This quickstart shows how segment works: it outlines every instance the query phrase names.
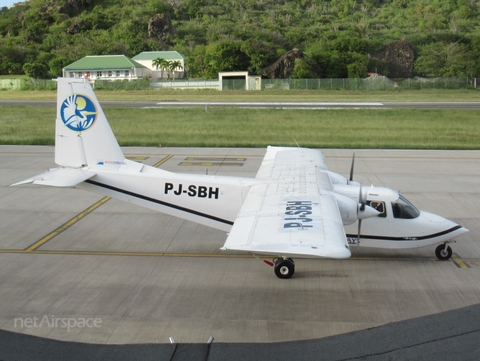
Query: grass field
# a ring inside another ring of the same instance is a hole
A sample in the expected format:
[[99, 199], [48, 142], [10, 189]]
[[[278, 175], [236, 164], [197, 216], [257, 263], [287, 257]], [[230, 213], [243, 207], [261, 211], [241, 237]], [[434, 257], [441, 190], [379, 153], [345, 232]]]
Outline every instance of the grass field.
[[[136, 101], [258, 101], [276, 101], [280, 102], [289, 101], [332, 101], [337, 102], [342, 101], [376, 101], [391, 102], [414, 101], [418, 102], [461, 101], [480, 101], [480, 89], [458, 89], [454, 90], [444, 89], [405, 90], [395, 91], [357, 91], [335, 90], [276, 90], [254, 91], [222, 91], [207, 89], [200, 90], [188, 89], [184, 90], [176, 89], [152, 89], [148, 90], [127, 91], [97, 90], [96, 94], [99, 100]], [[9, 91], [0, 91], [0, 100], [56, 100], [56, 91], [25, 91], [11, 90]]]
[[[439, 110], [393, 109], [385, 110], [371, 109], [355, 110], [351, 109], [339, 110], [305, 110], [211, 108], [206, 114], [204, 108], [175, 108], [153, 109], [105, 108], [105, 113], [121, 146], [143, 146], [264, 147], [268, 145], [296, 146], [296, 142], [303, 147], [326, 148], [455, 149], [480, 149], [480, 126], [478, 110]], [[48, 107], [12, 107], [6, 106], [2, 108], [0, 144], [54, 145], [54, 129], [55, 109]]]

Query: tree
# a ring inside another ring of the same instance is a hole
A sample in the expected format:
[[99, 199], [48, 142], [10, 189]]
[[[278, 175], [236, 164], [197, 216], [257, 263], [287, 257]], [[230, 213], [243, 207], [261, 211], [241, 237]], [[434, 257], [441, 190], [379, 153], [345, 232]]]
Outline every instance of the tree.
[[27, 46], [19, 45], [0, 44], [0, 72], [10, 74], [22, 74], [23, 68], [22, 70], [23, 64], [34, 58], [34, 50]]
[[314, 78], [315, 76], [311, 68], [310, 64], [307, 63], [304, 59], [300, 58], [296, 58], [295, 60], [294, 71], [292, 75], [292, 78], [303, 79]]
[[174, 61], [169, 61], [169, 69], [172, 73], [173, 78], [175, 78], [175, 70], [180, 67], [182, 65], [180, 61], [176, 60]]
[[48, 75], [48, 70], [46, 66], [44, 64], [40, 63], [25, 63], [23, 66], [23, 70], [25, 74], [33, 78], [46, 78]]
[[[289, 49], [297, 48], [313, 58], [321, 67], [321, 75], [327, 77], [346, 77], [350, 74], [362, 72], [362, 65], [352, 58], [351, 53], [374, 54], [388, 43], [405, 38], [415, 47], [415, 53], [423, 58], [418, 60], [417, 71], [423, 73], [480, 75], [478, 42], [469, 40], [478, 37], [479, 7], [476, 0], [394, 0], [390, 1], [368, 0], [342, 0], [328, 1], [318, 0], [282, 1], [190, 0], [110, 0], [106, 1], [86, 0], [30, 0], [10, 8], [0, 9], [0, 73], [21, 74], [24, 63], [42, 63], [47, 66], [56, 57], [66, 58], [73, 62], [87, 55], [120, 54], [132, 57], [143, 51], [169, 50], [167, 45], [149, 34], [148, 21], [157, 14], [167, 14], [171, 19], [175, 31], [164, 35], [175, 47], [188, 57], [188, 76], [216, 77], [220, 70], [246, 70], [258, 74]], [[425, 45], [442, 42], [448, 44], [458, 42], [456, 50], [467, 57], [440, 67], [432, 63], [432, 52]], [[35, 57], [42, 51], [50, 54], [52, 58], [40, 60]], [[52, 73], [59, 73], [60, 61], [49, 68]], [[160, 67], [164, 77], [170, 76], [169, 67]], [[303, 65], [299, 65], [296, 77], [306, 69]], [[369, 68], [380, 69], [379, 64], [371, 62]], [[472, 71], [472, 58], [476, 61]], [[317, 74], [314, 64], [313, 75]]]
[[241, 45], [239, 42], [223, 41], [210, 46], [207, 49], [204, 61], [206, 69], [203, 75], [209, 78], [217, 78], [219, 72], [226, 71], [247, 71], [249, 64], [249, 58], [241, 49]]
[[349, 57], [347, 68], [348, 72], [348, 77], [351, 78], [363, 78], [367, 76], [367, 69], [368, 59], [367, 57], [357, 53], [348, 53]]
[[162, 72], [161, 76], [162, 78], [164, 77], [164, 73], [163, 72], [168, 69], [170, 64], [169, 63], [166, 59], [162, 58], [158, 57], [160, 58], [157, 58], [152, 61], [152, 65], [157, 69], [160, 69]]
[[277, 57], [276, 48], [273, 44], [260, 40], [256, 38], [251, 38], [242, 42], [241, 46], [241, 50], [249, 57], [249, 64], [248, 71], [254, 74], [261, 74], [263, 69], [275, 61]]
[[54, 77], [61, 76], [63, 68], [69, 64], [72, 63], [72, 60], [67, 58], [63, 56], [59, 56], [52, 58], [48, 63], [48, 64], [50, 68], [50, 74]]
[[473, 52], [464, 45], [457, 42], [453, 43], [438, 42], [425, 45], [421, 50], [421, 54], [415, 62], [415, 70], [418, 74], [439, 76], [446, 77], [464, 77], [474, 75], [475, 71], [475, 62]]

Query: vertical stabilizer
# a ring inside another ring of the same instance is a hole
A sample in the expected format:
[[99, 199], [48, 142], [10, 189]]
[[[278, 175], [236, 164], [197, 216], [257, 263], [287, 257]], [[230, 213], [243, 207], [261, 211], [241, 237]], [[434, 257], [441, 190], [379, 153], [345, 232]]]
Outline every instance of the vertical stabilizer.
[[81, 167], [86, 165], [90, 167], [103, 166], [120, 167], [124, 162], [125, 158], [111, 129], [100, 105], [92, 89], [88, 79], [59, 78], [57, 84], [57, 106], [55, 152], [55, 162], [61, 166], [70, 167]]

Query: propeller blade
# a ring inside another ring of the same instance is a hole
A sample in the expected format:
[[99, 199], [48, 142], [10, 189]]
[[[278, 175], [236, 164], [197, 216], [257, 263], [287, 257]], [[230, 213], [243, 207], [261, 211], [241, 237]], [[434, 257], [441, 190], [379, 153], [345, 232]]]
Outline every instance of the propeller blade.
[[360, 219], [359, 220], [376, 216], [381, 213], [380, 212], [374, 208], [369, 205], [367, 205], [367, 193], [368, 191], [363, 188], [362, 184], [360, 184], [359, 191], [359, 199], [357, 207], [357, 219]]
[[366, 196], [363, 191], [363, 187], [361, 183], [360, 185], [359, 192], [359, 209], [360, 211], [364, 211], [365, 210], [366, 202]]
[[359, 219], [358, 222], [358, 230], [357, 235], [358, 233], [357, 239], [357, 243], [360, 243], [361, 235], [361, 229], [362, 219]]
[[350, 172], [350, 176], [349, 181], [353, 181], [354, 167], [355, 157], [355, 153], [353, 153], [351, 168]]

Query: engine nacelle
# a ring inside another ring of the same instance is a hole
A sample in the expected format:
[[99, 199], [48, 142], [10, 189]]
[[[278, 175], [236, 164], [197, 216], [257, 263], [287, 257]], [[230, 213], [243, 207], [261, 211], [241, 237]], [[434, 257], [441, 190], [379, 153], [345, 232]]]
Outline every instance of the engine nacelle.
[[328, 174], [333, 185], [337, 184], [346, 185], [348, 184], [348, 179], [340, 174], [329, 171], [327, 171], [327, 175]]
[[343, 225], [348, 225], [353, 223], [359, 219], [364, 219], [372, 217], [377, 216], [380, 212], [371, 207], [367, 205], [362, 206], [353, 199], [343, 195], [336, 193], [332, 193], [336, 199], [342, 219]]
[[357, 215], [358, 211], [358, 203], [354, 200], [346, 196], [337, 193], [333, 193], [338, 205], [343, 224], [346, 225], [354, 223], [358, 219]]

